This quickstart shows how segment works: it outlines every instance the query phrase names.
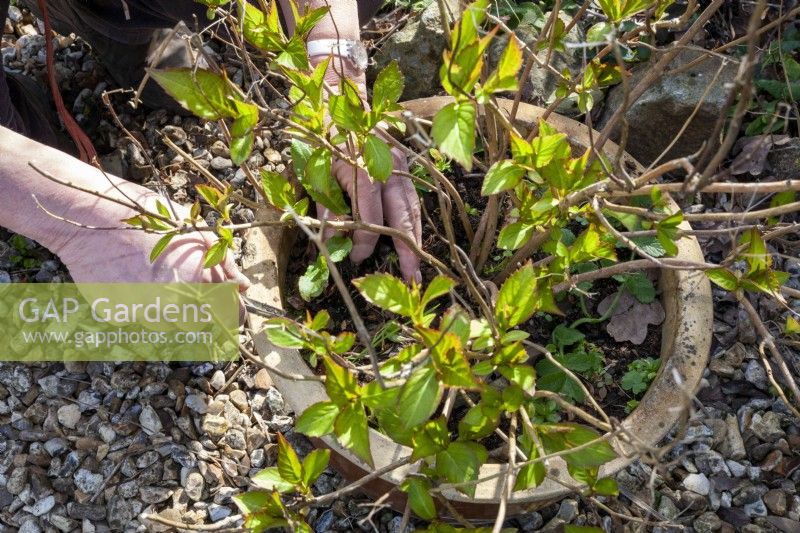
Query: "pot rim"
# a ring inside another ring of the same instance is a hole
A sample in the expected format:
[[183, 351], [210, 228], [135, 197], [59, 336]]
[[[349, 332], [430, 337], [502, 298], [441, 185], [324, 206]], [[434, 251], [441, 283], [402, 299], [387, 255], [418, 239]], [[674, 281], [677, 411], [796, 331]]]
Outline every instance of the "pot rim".
[[[710, 281], [703, 273], [663, 269], [659, 281], [666, 317], [662, 325], [661, 368], [636, 409], [620, 423], [631, 443], [626, 443], [617, 438], [608, 439], [621, 456], [599, 468], [601, 477], [611, 476], [635, 460], [634, 449], [651, 448], [664, 438], [680, 417], [688, 396], [698, 388], [709, 357], [713, 316]], [[254, 283], [247, 295], [282, 308], [281, 294], [289, 239], [286, 229], [260, 227], [249, 230], [243, 260], [246, 273]], [[356, 457], [330, 436], [313, 440], [332, 450], [332, 464], [351, 480], [408, 457], [412, 451], [370, 427], [370, 445], [375, 465], [374, 469]], [[452, 489], [443, 491], [443, 495], [467, 518], [487, 518], [493, 516], [505, 487], [506, 464], [486, 464], [481, 468], [480, 478], [491, 477], [477, 484], [474, 499]], [[534, 510], [573, 493], [577, 483], [568, 475], [565, 461], [557, 457], [550, 460], [548, 472], [558, 481], [547, 478], [538, 487], [513, 493], [508, 502], [508, 515]], [[283, 375], [313, 375], [298, 350], [274, 347], [262, 331], [253, 336], [256, 350], [268, 366], [273, 366]], [[281, 392], [287, 405], [298, 415], [312, 404], [329, 399], [322, 384], [314, 381], [295, 382], [270, 371], [274, 384]], [[363, 485], [361, 491], [376, 497], [399, 484], [405, 476], [415, 470], [415, 465], [405, 465], [387, 473], [374, 482]], [[588, 128], [575, 120], [552, 113], [546, 121], [582, 147], [588, 144]], [[445, 105], [454, 101], [449, 97], [433, 97], [400, 103], [405, 109], [422, 118], [430, 118]], [[695, 262], [704, 262], [702, 250], [695, 237], [683, 237], [677, 241], [679, 259]], [[544, 112], [543, 108], [520, 102], [516, 120], [525, 126], [535, 123]], [[644, 168], [626, 152], [622, 161], [641, 172]], [[403, 512], [404, 496], [402, 492], [389, 502], [399, 511]], [[250, 315], [252, 330], [261, 331], [264, 318]], [[619, 146], [609, 141], [604, 148], [605, 153], [615, 153]], [[508, 111], [512, 104], [511, 100], [499, 100], [500, 107]], [[266, 209], [259, 216], [279, 217], [275, 210]], [[681, 229], [692, 229], [687, 222], [682, 222]]]

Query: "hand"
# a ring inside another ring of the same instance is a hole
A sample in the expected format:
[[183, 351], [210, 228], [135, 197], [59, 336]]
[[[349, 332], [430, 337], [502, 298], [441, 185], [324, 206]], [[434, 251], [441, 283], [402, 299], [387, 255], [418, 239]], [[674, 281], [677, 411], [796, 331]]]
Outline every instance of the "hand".
[[[345, 161], [338, 160], [333, 162], [332, 171], [338, 182], [357, 206], [360, 218], [363, 222], [380, 225], [386, 222], [388, 226], [407, 234], [417, 245], [421, 247], [421, 216], [419, 199], [413, 184], [409, 178], [394, 172], [385, 183], [370, 180], [366, 171], [360, 168], [354, 174], [353, 167]], [[422, 282], [419, 267], [419, 258], [405, 242], [398, 238], [392, 238], [398, 255], [402, 275], [408, 281], [414, 280], [418, 283]], [[359, 263], [371, 255], [375, 248], [379, 234], [364, 230], [356, 230], [353, 236], [353, 248], [350, 255], [352, 261]], [[399, 150], [392, 148], [395, 171], [408, 172], [408, 165], [405, 157]], [[324, 206], [317, 204], [317, 212], [320, 219], [330, 218], [331, 214]], [[357, 198], [353, 197], [356, 188]]]
[[[149, 257], [153, 248], [162, 235], [144, 232], [138, 229], [98, 230], [80, 228], [57, 244], [57, 253], [69, 270], [74, 282], [145, 282], [152, 283], [187, 282], [218, 282], [233, 281], [239, 284], [240, 291], [246, 290], [250, 284], [246, 277], [238, 270], [229, 251], [223, 263], [211, 268], [203, 268], [204, 254], [216, 239], [212, 231], [192, 232], [174, 237], [155, 262], [151, 263]], [[120, 226], [118, 213], [98, 212], [92, 215], [92, 220], [82, 220], [85, 224], [100, 227]], [[156, 198], [166, 205], [165, 199], [141, 187], [148, 209], [154, 209]], [[189, 216], [188, 208], [172, 202], [178, 217], [182, 219]]]

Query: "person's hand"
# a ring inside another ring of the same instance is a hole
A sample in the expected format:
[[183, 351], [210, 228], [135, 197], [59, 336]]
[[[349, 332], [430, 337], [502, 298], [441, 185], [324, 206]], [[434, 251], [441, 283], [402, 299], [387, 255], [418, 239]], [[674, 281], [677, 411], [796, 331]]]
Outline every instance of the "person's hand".
[[[357, 208], [361, 221], [372, 224], [383, 225], [385, 220], [387, 225], [408, 235], [417, 245], [421, 247], [421, 216], [419, 199], [413, 184], [409, 178], [396, 172], [408, 172], [408, 165], [405, 157], [399, 150], [392, 148], [395, 172], [383, 183], [371, 180], [365, 170], [359, 168], [356, 173], [350, 164], [341, 160], [334, 161], [332, 171], [335, 177]], [[415, 280], [418, 284], [421, 280], [419, 257], [403, 240], [393, 237], [394, 245], [398, 255], [402, 275], [408, 281]], [[353, 235], [353, 248], [350, 254], [351, 260], [356, 263], [360, 263], [372, 254], [380, 234], [364, 230], [356, 230]], [[317, 204], [317, 212], [320, 219], [330, 218], [331, 214], [324, 206]]]
[[[203, 268], [204, 254], [217, 238], [209, 231], [193, 232], [176, 236], [152, 264], [149, 259], [150, 253], [162, 235], [145, 232], [139, 229], [95, 230], [82, 228], [65, 235], [55, 251], [67, 268], [75, 282], [144, 282], [155, 283], [184, 282], [219, 282], [232, 281], [239, 284], [240, 291], [246, 290], [250, 284], [246, 277], [236, 267], [230, 251], [222, 263], [212, 268]], [[121, 226], [119, 214], [115, 208], [112, 213], [102, 211], [92, 215], [92, 220], [82, 220], [84, 224], [99, 227]], [[156, 198], [166, 205], [166, 200], [142, 188], [148, 209], [154, 209]], [[188, 208], [172, 202], [179, 219], [189, 217]]]

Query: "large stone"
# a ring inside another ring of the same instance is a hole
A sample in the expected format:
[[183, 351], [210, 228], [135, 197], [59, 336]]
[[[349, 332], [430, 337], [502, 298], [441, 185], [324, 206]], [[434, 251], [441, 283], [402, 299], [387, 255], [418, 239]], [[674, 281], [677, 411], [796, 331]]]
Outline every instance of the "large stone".
[[[389, 37], [375, 56], [375, 66], [369, 69], [367, 75], [369, 80], [373, 81], [379, 72], [393, 60], [397, 62], [405, 78], [405, 86], [402, 99], [412, 99], [430, 96], [440, 92], [439, 70], [443, 60], [442, 55], [447, 43], [442, 24], [438, 2], [434, 1], [420, 13], [416, 19], [409, 22], [401, 29]], [[458, 2], [454, 0], [445, 0], [452, 13], [457, 13]]]
[[792, 138], [786, 143], [779, 146], [775, 146], [771, 149], [767, 159], [771, 170], [775, 177], [781, 179], [789, 179], [796, 178], [800, 170], [800, 139], [796, 138]]
[[[625, 115], [629, 129], [626, 149], [643, 164], [650, 164], [668, 147], [697, 107], [697, 112], [678, 140], [666, 154], [666, 160], [696, 153], [706, 142], [716, 142], [712, 137], [713, 130], [718, 118], [726, 114], [727, 96], [736, 73], [736, 67], [731, 61], [723, 65], [723, 59], [708, 55], [706, 60], [691, 68], [663, 77], [644, 92], [642, 96], [631, 104]], [[598, 124], [599, 129], [605, 127], [612, 116], [622, 105], [624, 100], [624, 89], [620, 84], [608, 93], [605, 111]], [[678, 70], [702, 55], [701, 51], [685, 50], [678, 54], [668, 66], [667, 71]], [[655, 56], [650, 62], [635, 69], [628, 83], [629, 87], [634, 88], [652, 68], [659, 57]], [[617, 138], [620, 133], [619, 124], [615, 133]]]
[[[527, 102], [539, 105], [545, 105], [555, 100], [555, 92], [561, 77], [555, 73], [569, 71], [573, 78], [582, 72], [584, 63], [580, 53], [576, 53], [575, 49], [567, 47], [565, 51], [553, 51], [550, 55], [549, 64], [550, 68], [544, 68], [538, 64], [534, 65], [522, 87], [522, 99]], [[541, 25], [545, 22], [540, 20], [538, 24], [524, 18], [514, 30], [515, 35], [531, 48], [535, 45], [541, 34]], [[504, 35], [495, 40], [489, 47], [490, 66], [494, 69], [508, 43], [508, 36]], [[568, 45], [581, 43], [585, 41], [585, 36], [579, 24], [575, 24], [564, 38], [564, 43]], [[580, 113], [577, 107], [577, 101], [573, 99], [567, 99], [558, 106], [557, 112], [568, 115], [576, 115]], [[543, 65], [547, 61], [549, 52], [545, 49], [538, 52], [537, 56]], [[593, 93], [596, 106], [604, 94], [600, 91]], [[572, 20], [562, 12], [560, 19], [567, 26]]]

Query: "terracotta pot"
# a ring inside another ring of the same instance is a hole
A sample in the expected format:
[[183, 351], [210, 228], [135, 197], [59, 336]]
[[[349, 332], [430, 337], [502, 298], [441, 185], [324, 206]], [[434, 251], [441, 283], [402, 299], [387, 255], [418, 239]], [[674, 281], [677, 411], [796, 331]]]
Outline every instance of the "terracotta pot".
[[[661, 300], [667, 316], [662, 326], [661, 369], [636, 409], [623, 421], [623, 426], [644, 446], [656, 445], [679, 419], [686, 394], [696, 390], [708, 361], [713, 317], [710, 284], [704, 273], [665, 270], [660, 273]], [[250, 230], [244, 261], [247, 274], [254, 283], [248, 295], [276, 306], [282, 306], [281, 290], [290, 236], [285, 230], [270, 228]], [[477, 485], [475, 497], [470, 498], [454, 490], [444, 493], [452, 505], [466, 518], [494, 518], [504, 485], [503, 475], [495, 476]], [[308, 381], [294, 382], [272, 373], [274, 384], [282, 393], [288, 407], [298, 415], [311, 404], [328, 399], [322, 383]], [[508, 506], [508, 515], [531, 511], [563, 498], [571, 492], [558, 482], [547, 479], [537, 488], [513, 493]], [[256, 352], [269, 364], [286, 374], [312, 374], [298, 351], [274, 347], [261, 332], [255, 339]], [[355, 481], [373, 470], [330, 437], [316, 440], [316, 445], [330, 448], [332, 465], [348, 479]], [[380, 469], [410, 455], [411, 450], [394, 442], [377, 431], [370, 430], [370, 443], [376, 469]], [[413, 464], [387, 473], [363, 486], [360, 491], [377, 498], [399, 484], [405, 475], [416, 468]], [[589, 141], [587, 126], [565, 117], [551, 114], [547, 122], [569, 136], [572, 145], [585, 148]], [[442, 107], [453, 100], [445, 96], [406, 102], [404, 107], [419, 117], [430, 118]], [[696, 262], [703, 262], [702, 251], [696, 239], [684, 237], [678, 241], [678, 258]], [[517, 115], [518, 127], [524, 129], [537, 122], [544, 109], [521, 103]], [[601, 476], [613, 475], [632, 461], [624, 456], [628, 446], [622, 442], [613, 441], [621, 457], [601, 467]], [[550, 473], [559, 479], [574, 485], [562, 460], [554, 459]], [[506, 470], [505, 464], [486, 464], [480, 470], [481, 479]], [[402, 513], [405, 500], [403, 492], [394, 489], [388, 503]], [[642, 166], [626, 153], [625, 161], [629, 168], [641, 172]], [[250, 316], [255, 332], [261, 328], [263, 318]], [[604, 148], [608, 154], [616, 154], [617, 146], [609, 141]], [[511, 101], [501, 101], [501, 106], [510, 110]], [[260, 216], [270, 216], [268, 210]], [[685, 222], [681, 227], [691, 229]]]

